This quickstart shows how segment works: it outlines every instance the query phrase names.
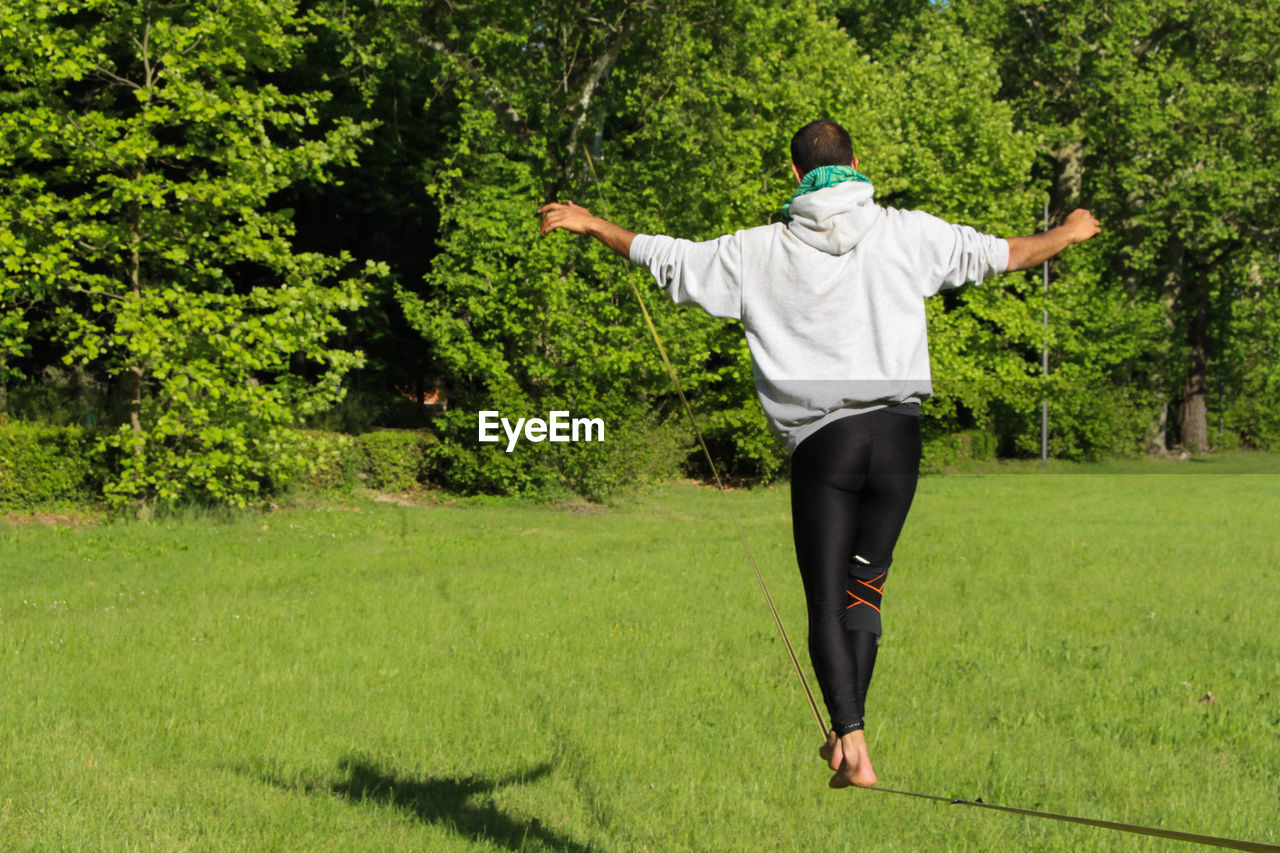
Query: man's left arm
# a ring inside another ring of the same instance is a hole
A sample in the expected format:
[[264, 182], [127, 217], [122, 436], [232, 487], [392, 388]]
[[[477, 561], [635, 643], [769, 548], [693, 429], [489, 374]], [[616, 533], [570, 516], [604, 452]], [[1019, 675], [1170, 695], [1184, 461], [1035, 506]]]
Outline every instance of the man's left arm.
[[1040, 265], [1070, 246], [1087, 240], [1098, 234], [1101, 229], [1100, 223], [1087, 209], [1075, 209], [1062, 224], [1050, 230], [1029, 236], [1006, 238], [1009, 245], [1009, 260], [1006, 272], [1031, 268]]
[[545, 236], [559, 228], [575, 233], [593, 237], [624, 258], [630, 259], [631, 244], [636, 234], [609, 221], [591, 214], [589, 210], [570, 201], [566, 204], [552, 202], [540, 207], [537, 213], [542, 216], [541, 235]]
[[1069, 246], [1088, 240], [1100, 232], [1100, 224], [1086, 209], [1076, 209], [1058, 227], [1034, 235], [1005, 238], [979, 232], [969, 226], [953, 225], [933, 216], [915, 210], [905, 215], [915, 216], [924, 242], [920, 256], [925, 265], [922, 278], [925, 296], [932, 296], [940, 290], [983, 281], [987, 276], [1034, 267], [1055, 256]]

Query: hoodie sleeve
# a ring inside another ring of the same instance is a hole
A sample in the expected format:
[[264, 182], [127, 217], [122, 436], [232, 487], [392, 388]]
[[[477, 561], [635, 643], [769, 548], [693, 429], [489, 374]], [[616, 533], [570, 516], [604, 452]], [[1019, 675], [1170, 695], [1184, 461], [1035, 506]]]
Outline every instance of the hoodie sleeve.
[[641, 235], [635, 236], [630, 249], [630, 261], [648, 268], [657, 281], [677, 303], [695, 303], [714, 316], [741, 319], [742, 267], [742, 247], [737, 235], [727, 235], [711, 241], [697, 242], [660, 235]]
[[956, 288], [968, 283], [981, 283], [986, 277], [1006, 271], [1009, 257], [1009, 246], [1006, 240], [980, 232], [968, 226], [950, 224], [934, 216], [917, 211], [918, 223], [923, 232], [922, 250], [918, 259], [923, 266], [921, 282], [923, 296], [931, 296], [943, 289]]

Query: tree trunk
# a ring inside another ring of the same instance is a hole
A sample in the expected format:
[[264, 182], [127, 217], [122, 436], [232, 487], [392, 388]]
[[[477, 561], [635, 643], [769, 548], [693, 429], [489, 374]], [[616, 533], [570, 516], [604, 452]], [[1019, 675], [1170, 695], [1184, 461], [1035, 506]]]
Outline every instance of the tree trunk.
[[1060, 223], [1069, 211], [1074, 208], [1082, 195], [1085, 166], [1084, 162], [1085, 150], [1083, 141], [1076, 139], [1062, 143], [1053, 150], [1050, 155], [1054, 165], [1055, 173], [1050, 192], [1050, 207], [1056, 224]]
[[1196, 452], [1209, 451], [1207, 411], [1207, 361], [1209, 298], [1207, 284], [1201, 280], [1186, 289], [1184, 297], [1192, 303], [1188, 306], [1190, 314], [1187, 330], [1190, 356], [1179, 414], [1179, 424], [1183, 447]]
[[[128, 369], [128, 382], [130, 425], [135, 436], [142, 432], [141, 414], [142, 392], [142, 381], [145, 371], [141, 364], [133, 364]], [[127, 276], [130, 289], [134, 299], [140, 302], [142, 286], [140, 276], [139, 230], [140, 222], [140, 212], [135, 212], [131, 237], [131, 250], [127, 265]], [[141, 455], [141, 446], [135, 447], [135, 454]]]
[[1147, 446], [1148, 452], [1163, 455], [1168, 452], [1167, 434], [1168, 424], [1168, 403], [1161, 397], [1157, 417], [1148, 436]]
[[[130, 219], [130, 251], [127, 263], [127, 275], [129, 288], [135, 300], [141, 301], [143, 285], [141, 277], [142, 209], [140, 203], [134, 203]], [[134, 364], [129, 367], [130, 394], [129, 409], [132, 432], [136, 436], [142, 432], [141, 414], [143, 381], [146, 369], [142, 364]], [[145, 19], [142, 40], [136, 43], [140, 49], [144, 72], [143, 91], [150, 91], [155, 84], [154, 68], [151, 63], [149, 52], [150, 18], [148, 14]], [[147, 165], [145, 157], [136, 168], [133, 179], [135, 185], [140, 183]], [[143, 451], [140, 441], [135, 447], [135, 455], [140, 457]]]
[[1204, 375], [1188, 375], [1186, 392], [1180, 408], [1182, 443], [1187, 449], [1198, 452], [1205, 452], [1209, 450], [1207, 423], [1207, 410]]
[[[142, 378], [143, 372], [142, 368], [135, 366], [130, 368], [128, 372], [129, 382], [129, 412], [132, 431], [136, 435], [142, 432], [141, 412], [142, 394]], [[134, 449], [137, 456], [142, 454], [141, 446]]]

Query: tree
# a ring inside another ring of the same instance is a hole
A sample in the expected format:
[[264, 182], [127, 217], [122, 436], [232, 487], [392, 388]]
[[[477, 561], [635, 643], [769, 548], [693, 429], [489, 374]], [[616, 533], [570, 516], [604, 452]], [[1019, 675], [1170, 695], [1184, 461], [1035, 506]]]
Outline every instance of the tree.
[[[766, 6], [726, 0], [662, 3], [608, 1], [561, 5], [477, 3], [461, 14], [400, 18], [400, 51], [430, 46], [429, 68], [439, 87], [431, 108], [448, 117], [443, 155], [433, 164], [429, 190], [440, 212], [439, 252], [422, 287], [405, 282], [401, 303], [447, 376], [453, 413], [438, 449], [457, 470], [494, 478], [480, 487], [507, 489], [522, 463], [474, 445], [476, 407], [536, 412], [551, 406], [594, 407], [636, 427], [676, 411], [630, 294], [633, 273], [602, 249], [584, 242], [538, 239], [531, 211], [548, 198], [573, 198], [639, 230], [703, 238], [770, 221], [792, 189], [786, 143], [795, 128], [821, 114], [837, 118], [854, 130], [863, 162], [890, 203], [931, 202], [934, 209], [986, 228], [1025, 230], [1030, 212], [1025, 185], [1032, 140], [1014, 133], [1010, 111], [992, 102], [998, 80], [988, 54], [967, 46], [958, 27], [926, 29], [932, 54], [908, 63], [867, 55], [809, 1]], [[738, 474], [772, 477], [784, 465], [756, 405], [747, 352], [736, 327], [651, 297], [651, 308], [724, 464]], [[1032, 312], [1015, 286], [979, 294], [980, 329], [954, 332], [940, 320], [941, 348], [954, 348], [951, 339], [982, 340], [994, 359], [1026, 376], [1017, 340], [1026, 336]]]
[[1275, 256], [1258, 255], [1249, 263], [1244, 274], [1234, 287], [1228, 338], [1219, 356], [1210, 366], [1210, 374], [1220, 378], [1219, 392], [1223, 403], [1218, 413], [1220, 427], [1219, 441], [1229, 441], [1232, 434], [1252, 447], [1275, 450], [1280, 447], [1280, 343], [1280, 267]]
[[[1063, 214], [1083, 198], [1101, 218], [1110, 237], [1093, 249], [1106, 253], [1098, 281], [1123, 291], [1142, 314], [1156, 307], [1164, 320], [1163, 347], [1117, 367], [1122, 375], [1148, 377], [1153, 390], [1176, 403], [1181, 442], [1192, 449], [1208, 449], [1209, 364], [1224, 352], [1235, 305], [1252, 257], [1276, 253], [1278, 200], [1272, 189], [1280, 176], [1277, 74], [1280, 70], [1280, 6], [1275, 0], [1117, 3], [1095, 0], [1072, 4], [1046, 4], [1024, 0], [959, 0], [951, 4], [974, 37], [986, 40], [1001, 56], [1002, 93], [1015, 103], [1023, 126], [1045, 139], [1045, 177], [1051, 181], [1054, 210]], [[1105, 323], [1093, 331], [1096, 340], [1111, 333]]]
[[440, 85], [441, 56], [433, 40], [422, 35], [423, 22], [447, 19], [450, 7], [421, 0], [304, 0], [323, 23], [306, 49], [306, 57], [290, 69], [290, 82], [295, 89], [332, 91], [334, 97], [316, 107], [322, 120], [356, 119], [372, 126], [363, 134], [359, 163], [332, 168], [333, 181], [298, 183], [278, 193], [282, 203], [294, 210], [295, 247], [305, 251], [344, 252], [386, 264], [389, 274], [371, 282], [367, 307], [347, 323], [347, 339], [365, 352], [365, 363], [348, 377], [349, 394], [342, 404], [317, 422], [360, 433], [372, 426], [421, 427], [428, 416], [420, 402], [438, 388], [443, 372], [430, 348], [422, 346], [421, 335], [408, 324], [397, 300], [397, 286], [419, 290], [437, 252], [439, 210], [427, 191], [427, 177], [436, 171], [458, 119], [449, 88]]
[[[994, 50], [968, 36], [947, 6], [921, 0], [900, 0], [891, 3], [849, 2], [837, 4], [833, 13], [859, 50], [867, 51], [884, 80], [873, 97], [889, 120], [866, 136], [865, 147], [877, 160], [877, 200], [899, 208], [916, 208], [999, 235], [1024, 234], [1036, 229], [1041, 196], [1030, 176], [1038, 138], [1017, 130], [1012, 107], [999, 99], [999, 66]], [[1013, 273], [931, 299], [927, 305], [935, 397], [925, 409], [926, 437], [974, 426], [1016, 434], [1023, 429], [1022, 414], [1034, 411], [1045, 389], [1039, 366], [1042, 300], [1035, 276]]]
[[316, 109], [329, 96], [323, 91], [286, 92], [274, 80], [300, 57], [314, 22], [285, 0], [205, 0], [179, 5], [127, 0], [17, 0], [0, 11], [1, 90], [10, 107], [0, 118], [0, 173], [8, 190], [0, 201], [0, 246], [6, 314], [63, 343], [66, 361], [90, 365], [115, 380], [126, 414], [118, 428], [104, 435], [102, 449], [117, 456], [118, 474], [105, 490], [117, 504], [186, 498], [242, 504], [265, 486], [278, 485], [310, 464], [300, 437], [286, 428], [342, 397], [341, 377], [362, 358], [329, 342], [343, 328], [336, 315], [363, 305], [364, 279], [377, 269], [351, 276], [348, 257], [293, 251], [289, 210], [272, 210], [274, 194], [299, 181], [325, 181], [334, 167], [353, 163], [365, 125], [346, 118], [320, 128]]

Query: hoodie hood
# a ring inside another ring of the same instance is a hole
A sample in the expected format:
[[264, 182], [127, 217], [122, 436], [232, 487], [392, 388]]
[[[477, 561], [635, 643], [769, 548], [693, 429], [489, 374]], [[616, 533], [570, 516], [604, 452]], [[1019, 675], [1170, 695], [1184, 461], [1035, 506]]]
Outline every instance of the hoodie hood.
[[873, 202], [873, 185], [856, 181], [848, 181], [837, 185], [809, 193], [795, 199], [790, 206], [791, 221], [786, 225], [793, 235], [810, 246], [831, 255], [844, 255], [859, 243], [876, 221], [881, 208]]

